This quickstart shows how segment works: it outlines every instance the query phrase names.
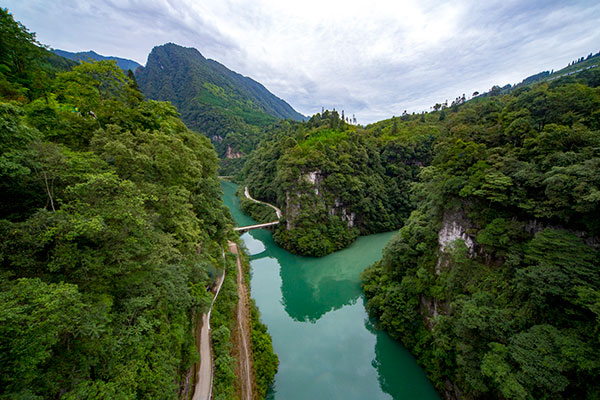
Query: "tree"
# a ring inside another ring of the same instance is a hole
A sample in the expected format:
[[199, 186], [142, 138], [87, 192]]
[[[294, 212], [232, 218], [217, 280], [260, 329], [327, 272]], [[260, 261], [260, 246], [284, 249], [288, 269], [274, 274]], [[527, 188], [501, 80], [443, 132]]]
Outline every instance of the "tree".
[[398, 122], [396, 118], [397, 117], [392, 117], [392, 124], [391, 133], [392, 135], [396, 135], [398, 132]]

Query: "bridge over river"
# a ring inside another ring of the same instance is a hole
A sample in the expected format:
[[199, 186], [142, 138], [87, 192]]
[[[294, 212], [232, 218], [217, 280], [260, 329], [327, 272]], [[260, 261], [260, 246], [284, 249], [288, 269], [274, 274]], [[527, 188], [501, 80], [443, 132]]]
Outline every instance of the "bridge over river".
[[263, 202], [252, 198], [248, 191], [248, 187], [245, 187], [244, 193], [247, 198], [252, 201], [257, 203], [266, 205], [274, 209], [278, 219], [275, 221], [270, 222], [240, 227], [235, 227], [234, 230], [235, 231], [243, 233], [254, 229], [258, 229], [270, 227], [279, 224], [282, 214], [281, 210], [275, 206], [269, 203]]

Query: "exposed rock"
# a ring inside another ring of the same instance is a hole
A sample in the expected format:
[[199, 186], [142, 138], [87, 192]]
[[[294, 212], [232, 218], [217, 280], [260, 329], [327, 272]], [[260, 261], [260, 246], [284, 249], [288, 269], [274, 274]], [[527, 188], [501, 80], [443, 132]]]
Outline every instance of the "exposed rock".
[[286, 228], [289, 230], [294, 227], [294, 219], [299, 215], [300, 199], [301, 196], [312, 195], [311, 190], [317, 197], [317, 201], [325, 203], [329, 215], [337, 215], [351, 228], [356, 225], [356, 214], [348, 209], [338, 198], [334, 199], [334, 204], [328, 204], [331, 200], [327, 200], [323, 186], [324, 177], [320, 170], [315, 170], [300, 175], [298, 182], [298, 190], [286, 192], [286, 204], [285, 208], [286, 218]]
[[447, 378], [444, 382], [444, 390], [443, 395], [445, 400], [455, 400], [462, 399], [467, 400], [471, 398], [469, 397], [465, 397], [462, 392], [457, 385]]
[[313, 171], [303, 176], [312, 184], [315, 185], [317, 185], [318, 179], [319, 176], [320, 178], [320, 175], [318, 171]]
[[286, 221], [286, 229], [289, 230], [293, 229], [294, 227], [293, 221], [298, 217], [300, 209], [297, 202], [292, 201], [292, 196], [297, 196], [297, 194], [290, 194], [290, 192], [286, 192], [286, 203], [285, 207]]
[[230, 145], [227, 146], [226, 157], [228, 159], [235, 159], [243, 157], [241, 152], [236, 152], [232, 149]]
[[436, 274], [440, 274], [443, 268], [448, 265], [448, 260], [445, 256], [447, 252], [447, 248], [450, 244], [459, 239], [463, 241], [467, 247], [469, 256], [473, 256], [475, 252], [475, 248], [476, 244], [474, 236], [467, 233], [473, 231], [472, 226], [461, 209], [451, 211], [445, 210], [442, 221], [442, 225], [438, 233], [438, 241], [440, 250], [440, 254], [435, 269]]
[[420, 312], [423, 317], [425, 323], [429, 330], [433, 329], [435, 325], [435, 319], [439, 314], [437, 304], [438, 303], [434, 300], [424, 296], [420, 297]]
[[308, 181], [312, 186], [313, 184], [315, 194], [318, 196], [320, 192], [320, 189], [323, 178], [320, 172], [321, 171], [313, 171], [304, 175], [303, 178]]
[[454, 211], [445, 211], [442, 222], [442, 226], [438, 234], [438, 241], [442, 252], [446, 252], [446, 247], [452, 242], [458, 239], [462, 239], [467, 247], [471, 255], [473, 254], [475, 245], [474, 238], [467, 234], [470, 227], [462, 210], [458, 210]]
[[340, 210], [342, 211], [341, 218], [347, 223], [350, 228], [354, 227], [356, 216], [354, 212], [352, 212], [348, 213], [345, 207]]

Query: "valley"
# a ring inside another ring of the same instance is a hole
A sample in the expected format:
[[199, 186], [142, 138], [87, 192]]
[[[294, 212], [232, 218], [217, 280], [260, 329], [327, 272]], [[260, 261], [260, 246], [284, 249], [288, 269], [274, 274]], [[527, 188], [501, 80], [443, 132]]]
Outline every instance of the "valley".
[[[322, 107], [308, 118], [257, 81], [203, 55], [198, 49], [169, 42], [150, 46], [145, 66], [129, 58], [49, 49], [5, 8], [0, 10], [0, 282], [0, 398], [13, 399], [365, 399], [596, 399], [600, 390], [600, 116], [600, 52], [577, 57], [564, 68], [546, 70], [505, 85], [435, 103], [426, 109], [361, 124], [342, 109]], [[333, 99], [329, 93], [343, 93], [350, 106], [381, 113], [380, 95], [360, 82], [313, 81], [311, 63], [300, 64], [293, 58], [286, 66], [303, 79], [284, 82], [272, 77], [276, 63], [261, 64], [261, 75], [305, 107], [307, 99]], [[208, 54], [229, 41], [219, 34], [204, 41]], [[398, 59], [392, 64], [410, 80], [425, 68], [419, 64], [407, 71]], [[353, 68], [353, 60], [334, 70], [342, 76]], [[248, 54], [239, 44], [230, 48], [232, 55]], [[240, 58], [238, 65], [254, 69], [252, 62]], [[254, 46], [251, 50], [267, 55], [268, 47]], [[357, 62], [369, 52], [355, 52]]]
[[[437, 395], [412, 356], [385, 333], [376, 331], [365, 310], [359, 277], [362, 270], [380, 256], [381, 250], [394, 233], [387, 233], [360, 238], [351, 248], [320, 259], [295, 256], [281, 248], [274, 242], [270, 233], [264, 230], [252, 230], [241, 237], [250, 255], [252, 295], [273, 338], [274, 349], [280, 360], [279, 369], [272, 387], [267, 394], [268, 399], [336, 398], [358, 399], [367, 397], [375, 399], [405, 398], [418, 399], [438, 399]], [[239, 208], [234, 184], [224, 182], [224, 201], [240, 225], [252, 223]]]

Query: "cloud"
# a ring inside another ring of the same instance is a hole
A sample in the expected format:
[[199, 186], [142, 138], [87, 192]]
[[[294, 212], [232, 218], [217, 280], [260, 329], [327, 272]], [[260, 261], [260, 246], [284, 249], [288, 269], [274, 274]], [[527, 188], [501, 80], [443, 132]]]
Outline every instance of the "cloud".
[[438, 102], [490, 88], [494, 84], [516, 83], [529, 75], [548, 69], [559, 69], [572, 60], [600, 49], [595, 48], [600, 41], [600, 5], [595, 1], [541, 1], [491, 0], [484, 2], [461, 0], [446, 2], [425, 0], [395, 1], [306, 0], [299, 2], [272, 0], [222, 0], [218, 1], [164, 0], [153, 1], [129, 0], [78, 1], [56, 0], [50, 8], [45, 0], [8, 0], [8, 8], [45, 43], [53, 47], [74, 51], [93, 49], [101, 54], [131, 58], [143, 64], [153, 46], [169, 42], [197, 48], [202, 54], [260, 82], [299, 111], [307, 115], [320, 111], [322, 107], [344, 109], [347, 115], [356, 114], [360, 122], [365, 123], [400, 114], [405, 110], [419, 112]]

